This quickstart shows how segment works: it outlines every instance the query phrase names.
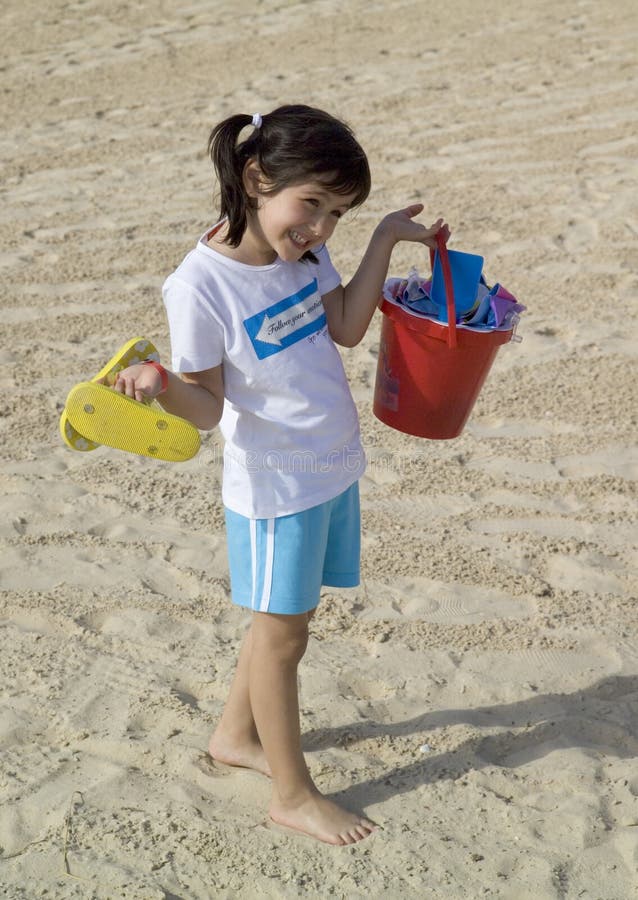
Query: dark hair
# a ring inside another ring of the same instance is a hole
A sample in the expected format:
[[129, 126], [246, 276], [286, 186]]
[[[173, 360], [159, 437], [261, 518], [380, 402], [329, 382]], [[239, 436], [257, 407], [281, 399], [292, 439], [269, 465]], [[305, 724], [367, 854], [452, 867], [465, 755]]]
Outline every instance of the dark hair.
[[[318, 181], [335, 193], [356, 195], [352, 206], [362, 205], [370, 192], [371, 181], [367, 158], [349, 126], [325, 112], [305, 105], [284, 105], [263, 116], [260, 128], [253, 127], [253, 116], [241, 114], [234, 115], [217, 124], [209, 136], [208, 149], [218, 178], [220, 195], [220, 216], [228, 219], [227, 243], [236, 248], [240, 243], [247, 225], [247, 211], [254, 208], [254, 203], [246, 192], [243, 180], [244, 167], [249, 159], [254, 157], [270, 186], [267, 193], [276, 193], [286, 187], [307, 181]], [[241, 130], [252, 125], [252, 131], [246, 139], [239, 141]], [[315, 259], [309, 252], [303, 256]]]

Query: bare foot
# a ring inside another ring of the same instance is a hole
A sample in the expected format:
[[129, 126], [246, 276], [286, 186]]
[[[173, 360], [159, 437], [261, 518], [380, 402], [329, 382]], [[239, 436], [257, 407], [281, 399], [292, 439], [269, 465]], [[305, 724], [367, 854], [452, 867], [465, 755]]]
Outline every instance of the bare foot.
[[242, 743], [233, 742], [216, 731], [210, 739], [208, 750], [211, 757], [218, 762], [231, 766], [252, 769], [270, 777], [271, 772], [262, 747], [258, 740], [246, 741]]
[[373, 822], [344, 809], [331, 801], [318, 792], [313, 792], [298, 804], [292, 805], [284, 804], [277, 800], [273, 800], [270, 810], [270, 817], [274, 822], [296, 830], [327, 843], [335, 845], [345, 845], [355, 843], [369, 836], [377, 827]]

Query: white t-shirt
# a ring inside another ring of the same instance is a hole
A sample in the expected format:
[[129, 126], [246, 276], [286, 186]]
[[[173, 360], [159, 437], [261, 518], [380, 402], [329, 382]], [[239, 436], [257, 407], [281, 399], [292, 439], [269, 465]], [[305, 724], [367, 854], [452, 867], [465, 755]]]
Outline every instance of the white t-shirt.
[[295, 513], [332, 499], [360, 478], [365, 468], [365, 456], [360, 439], [358, 416], [339, 353], [330, 336], [321, 297], [341, 284], [325, 246], [315, 253], [320, 263], [276, 261], [268, 266], [249, 266], [221, 254], [207, 246], [208, 231], [164, 284], [163, 296], [169, 320], [173, 369], [177, 372], [202, 371], [223, 364], [225, 402], [220, 428], [225, 440], [222, 500], [229, 509], [251, 518], [270, 518]]

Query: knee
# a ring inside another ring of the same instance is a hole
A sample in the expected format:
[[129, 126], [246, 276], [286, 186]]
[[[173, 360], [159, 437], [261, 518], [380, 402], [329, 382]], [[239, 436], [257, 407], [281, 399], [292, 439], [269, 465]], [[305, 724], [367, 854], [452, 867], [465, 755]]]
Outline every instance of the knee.
[[306, 652], [308, 641], [308, 632], [307, 628], [303, 632], [290, 635], [286, 640], [282, 642], [277, 651], [280, 659], [285, 662], [290, 664], [297, 665], [301, 660]]
[[273, 616], [269, 614], [255, 614], [259, 617], [259, 621], [253, 623], [253, 652], [265, 652], [272, 658], [276, 658], [285, 664], [297, 664], [302, 658], [306, 650], [308, 642], [308, 625], [306, 616]]

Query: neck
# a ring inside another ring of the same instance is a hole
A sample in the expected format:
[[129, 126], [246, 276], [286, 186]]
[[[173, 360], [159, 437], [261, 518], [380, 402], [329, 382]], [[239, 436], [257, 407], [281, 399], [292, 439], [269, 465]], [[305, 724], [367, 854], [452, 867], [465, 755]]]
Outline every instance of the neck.
[[222, 222], [212, 230], [208, 236], [207, 245], [221, 254], [247, 265], [260, 266], [271, 265], [277, 258], [277, 254], [267, 243], [256, 234], [250, 219], [239, 246], [233, 247], [224, 242], [228, 231], [227, 222]]

